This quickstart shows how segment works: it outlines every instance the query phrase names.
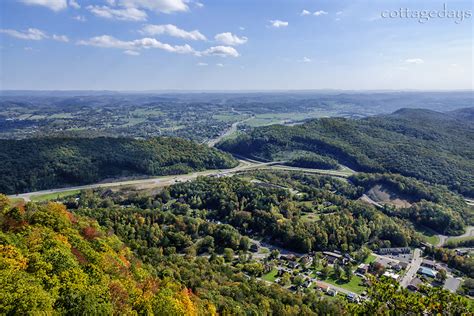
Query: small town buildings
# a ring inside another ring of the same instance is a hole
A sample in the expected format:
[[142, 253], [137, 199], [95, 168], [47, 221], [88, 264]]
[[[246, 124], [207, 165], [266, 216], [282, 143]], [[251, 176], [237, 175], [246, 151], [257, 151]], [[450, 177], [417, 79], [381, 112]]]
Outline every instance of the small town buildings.
[[384, 255], [394, 255], [405, 254], [409, 254], [411, 253], [411, 249], [408, 247], [400, 247], [398, 248], [380, 248], [378, 251], [379, 254]]
[[342, 258], [343, 258], [341, 254], [338, 254], [334, 252], [324, 251], [323, 254], [328, 262], [332, 264], [337, 260], [341, 262], [342, 262]]
[[348, 293], [350, 294], [347, 294], [347, 299], [351, 302], [359, 303], [357, 302], [359, 302], [359, 298], [356, 294], [352, 293]]
[[310, 266], [313, 262], [313, 258], [309, 255], [304, 255], [300, 260], [300, 262], [302, 266], [306, 267]]
[[302, 286], [306, 288], [309, 288], [313, 283], [312, 279], [309, 279], [305, 281]]
[[362, 263], [357, 267], [356, 272], [356, 273], [360, 273], [360, 274], [364, 275], [368, 272], [369, 266], [369, 265]]
[[330, 288], [328, 288], [326, 292], [328, 295], [332, 296], [336, 296], [338, 292], [334, 289]]
[[468, 250], [464, 249], [455, 249], [456, 254], [460, 256], [466, 256], [469, 252]]
[[288, 264], [288, 267], [292, 269], [295, 269], [299, 267], [299, 264], [298, 263], [294, 261], [290, 261]]
[[433, 278], [435, 278], [437, 274], [437, 272], [432, 269], [425, 267], [420, 267], [418, 271], [417, 272], [418, 274], [426, 276]]
[[423, 283], [421, 279], [417, 278], [413, 278], [410, 283], [407, 285], [407, 289], [414, 291], [418, 291], [419, 290], [419, 286]]
[[327, 285], [318, 281], [315, 282], [315, 287], [320, 290], [324, 292], [325, 292], [330, 288]]
[[399, 279], [399, 275], [395, 273], [387, 271], [385, 272], [384, 272], [383, 276], [391, 278], [395, 280], [398, 280]]
[[408, 267], [408, 263], [403, 261], [401, 261], [397, 263], [393, 265], [392, 264], [392, 268], [396, 270], [396, 271], [400, 271], [406, 269]]
[[424, 258], [421, 264], [422, 267], [425, 267], [431, 269], [437, 269], [437, 266], [435, 262], [431, 260], [425, 259]]
[[282, 254], [281, 259], [288, 261], [294, 261], [296, 260], [296, 256], [293, 254], [289, 254], [287, 255], [283, 255]]
[[391, 266], [396, 264], [397, 263], [393, 260], [389, 258], [381, 257], [376, 257], [378, 258], [374, 261], [377, 263], [383, 266], [384, 267], [391, 267]]

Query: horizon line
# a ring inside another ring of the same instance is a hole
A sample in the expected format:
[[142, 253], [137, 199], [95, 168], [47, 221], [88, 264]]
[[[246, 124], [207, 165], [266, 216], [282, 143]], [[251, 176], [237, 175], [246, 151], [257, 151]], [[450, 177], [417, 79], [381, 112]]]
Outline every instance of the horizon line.
[[6, 93], [11, 92], [101, 92], [124, 93], [258, 93], [281, 92], [285, 92], [289, 93], [294, 92], [474, 92], [474, 88], [468, 89], [350, 89], [327, 88], [323, 89], [163, 89], [131, 90], [109, 89], [0, 89], [0, 94], [6, 92]]

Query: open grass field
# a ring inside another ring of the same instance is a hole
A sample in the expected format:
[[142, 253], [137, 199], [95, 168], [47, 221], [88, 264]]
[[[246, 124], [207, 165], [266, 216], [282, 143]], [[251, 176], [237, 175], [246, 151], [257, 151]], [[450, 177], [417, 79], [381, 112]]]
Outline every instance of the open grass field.
[[225, 114], [216, 114], [212, 116], [214, 119], [225, 122], [235, 122], [243, 120], [249, 116], [247, 115], [245, 115], [233, 113], [227, 113]]
[[437, 245], [439, 242], [439, 237], [438, 237], [436, 232], [433, 230], [427, 227], [423, 226], [417, 226], [416, 229], [419, 233], [423, 235], [424, 240], [432, 245]]
[[276, 268], [273, 268], [270, 272], [262, 276], [262, 279], [267, 281], [274, 282], [276, 282], [275, 281], [278, 271]]
[[45, 195], [32, 196], [31, 200], [37, 202], [48, 201], [62, 198], [71, 196], [76, 195], [81, 192], [79, 191], [81, 190], [72, 190], [70, 191], [60, 192], [56, 193], [44, 194]]
[[365, 265], [366, 264], [370, 264], [370, 263], [375, 261], [377, 257], [375, 255], [371, 254], [364, 260]]
[[330, 273], [327, 279], [323, 280], [323, 281], [334, 285], [350, 291], [354, 293], [359, 294], [366, 290], [366, 287], [360, 285], [362, 281], [363, 280], [359, 277], [354, 275], [349, 282], [342, 280], [337, 279], [333, 273]]
[[303, 220], [310, 222], [318, 221], [320, 219], [320, 215], [315, 213], [307, 213], [309, 214], [304, 214], [302, 217]]
[[246, 122], [246, 124], [252, 127], [263, 126], [274, 124], [282, 124], [291, 122], [296, 121], [300, 121], [308, 119], [321, 117], [326, 116], [327, 113], [323, 113], [320, 111], [316, 112], [298, 113], [289, 112], [291, 113], [274, 113], [256, 114], [253, 118]]
[[[330, 267], [328, 277], [325, 279], [323, 279], [315, 273], [312, 275], [314, 276], [322, 281], [347, 290], [357, 294], [360, 294], [367, 289], [365, 286], [361, 285], [363, 281], [361, 277], [353, 275], [350, 281], [343, 279], [339, 279], [335, 276], [333, 268]], [[322, 266], [320, 265], [317, 270], [321, 270]], [[369, 256], [368, 260], [371, 257]], [[375, 255], [374, 258], [375, 261]]]

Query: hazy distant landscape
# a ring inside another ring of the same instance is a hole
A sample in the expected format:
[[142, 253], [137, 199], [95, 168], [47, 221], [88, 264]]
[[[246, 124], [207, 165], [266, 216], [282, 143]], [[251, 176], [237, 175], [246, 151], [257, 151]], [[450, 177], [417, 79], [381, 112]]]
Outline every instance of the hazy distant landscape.
[[203, 142], [217, 137], [231, 127], [232, 123], [241, 122], [238, 129], [279, 123], [288, 124], [299, 123], [312, 118], [336, 116], [340, 117], [357, 118], [380, 114], [387, 114], [401, 108], [419, 108], [445, 112], [471, 106], [473, 101], [473, 92], [378, 92], [356, 93], [335, 91], [330, 93], [318, 92], [240, 93], [163, 93], [159, 94], [110, 92], [103, 95], [99, 92], [13, 92], [5, 91], [0, 98], [0, 138], [22, 138], [34, 136], [126, 136], [133, 137], [176, 136]]

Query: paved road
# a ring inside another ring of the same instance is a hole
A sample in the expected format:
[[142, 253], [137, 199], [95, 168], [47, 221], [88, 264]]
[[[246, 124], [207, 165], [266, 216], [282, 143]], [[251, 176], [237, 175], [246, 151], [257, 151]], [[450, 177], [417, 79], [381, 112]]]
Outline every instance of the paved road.
[[[229, 129], [219, 136], [217, 138], [209, 140], [207, 143], [209, 147], [214, 147], [215, 145], [226, 137], [231, 135], [237, 131], [237, 126], [253, 118], [255, 116], [251, 116], [243, 120], [233, 123]], [[235, 112], [239, 114], [241, 114], [241, 113], [236, 111], [233, 109], [231, 109]]]
[[[355, 294], [355, 293], [340, 287], [334, 285], [320, 280], [316, 280], [316, 278], [314, 282], [317, 282], [337, 291], [338, 293], [351, 294]], [[261, 279], [263, 278], [258, 278], [259, 280], [264, 282], [268, 284], [269, 285], [278, 284], [267, 280]], [[286, 286], [285, 288], [289, 289], [292, 286]]]
[[423, 259], [421, 257], [421, 250], [417, 248], [417, 249], [414, 250], [414, 252], [412, 260], [409, 265], [408, 264], [407, 270], [403, 278], [400, 283], [401, 286], [406, 288], [414, 277], [415, 277], [418, 270], [419, 269]]
[[375, 201], [368, 196], [369, 195], [363, 194], [361, 198], [360, 196], [360, 200], [366, 202], [375, 206], [378, 208], [382, 208], [385, 207], [381, 204]]
[[[458, 236], [448, 236], [439, 234], [435, 236], [437, 236], [439, 240], [437, 244], [436, 243], [436, 247], [442, 247], [450, 237], [465, 237], [474, 236], [474, 226], [469, 226], [466, 228], [466, 232], [462, 235]], [[383, 208], [383, 205], [375, 201], [365, 194], [364, 193], [360, 199], [360, 200], [373, 205], [377, 207], [378, 208]]]
[[474, 235], [474, 226], [468, 226], [466, 227], [466, 231], [464, 234], [457, 236], [452, 236], [440, 235], [442, 234], [437, 235], [439, 239], [439, 241], [437, 245], [437, 247], [442, 247], [446, 242], [449, 238], [454, 238], [473, 237]]
[[343, 177], [333, 170], [324, 170], [303, 168], [289, 167], [283, 165], [279, 166], [283, 162], [258, 162], [250, 160], [239, 159], [240, 164], [236, 167], [229, 169], [209, 170], [180, 175], [166, 176], [133, 180], [122, 181], [103, 183], [99, 183], [87, 185], [54, 189], [24, 193], [17, 195], [10, 195], [9, 198], [23, 198], [26, 202], [30, 201], [32, 197], [42, 195], [59, 193], [74, 190], [81, 190], [99, 188], [106, 188], [130, 186], [140, 187], [144, 188], [149, 187], [163, 187], [172, 185], [179, 182], [185, 182], [193, 180], [200, 176], [227, 176], [239, 172], [260, 169], [268, 169], [289, 170]]

